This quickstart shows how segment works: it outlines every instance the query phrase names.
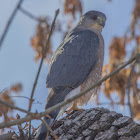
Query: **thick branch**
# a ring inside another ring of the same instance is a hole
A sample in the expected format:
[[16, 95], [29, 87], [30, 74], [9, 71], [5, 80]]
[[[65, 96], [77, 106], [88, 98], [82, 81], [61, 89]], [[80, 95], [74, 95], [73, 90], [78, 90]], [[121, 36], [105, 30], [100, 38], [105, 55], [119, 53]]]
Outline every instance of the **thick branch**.
[[15, 121], [11, 121], [4, 123], [0, 123], [0, 129], [3, 128], [8, 127], [22, 123], [30, 121], [34, 119], [39, 119], [44, 116], [63, 106], [75, 100], [81, 96], [85, 94], [89, 91], [97, 86], [98, 86], [104, 81], [108, 79], [112, 76], [114, 75], [128, 65], [134, 61], [139, 57], [140, 57], [140, 53], [137, 54], [132, 58], [128, 61], [112, 72], [108, 75], [103, 77], [102, 79], [98, 81], [93, 84], [88, 88], [85, 90], [81, 92], [77, 95], [71, 98], [56, 105], [47, 109], [46, 111], [39, 113], [35, 113], [34, 115], [30, 116], [30, 115], [26, 117]]
[[[74, 111], [65, 117], [60, 120], [54, 122], [52, 129], [59, 138], [59, 140], [140, 140], [140, 125], [134, 122], [131, 117], [123, 116], [122, 114], [102, 108], [92, 108], [94, 109], [78, 111]], [[51, 135], [47, 137], [47, 140], [54, 140], [54, 139]]]
[[5, 28], [3, 33], [0, 39], [0, 49], [7, 33], [10, 26], [17, 12], [23, 1], [24, 0], [19, 0], [19, 1], [13, 12], [8, 21]]

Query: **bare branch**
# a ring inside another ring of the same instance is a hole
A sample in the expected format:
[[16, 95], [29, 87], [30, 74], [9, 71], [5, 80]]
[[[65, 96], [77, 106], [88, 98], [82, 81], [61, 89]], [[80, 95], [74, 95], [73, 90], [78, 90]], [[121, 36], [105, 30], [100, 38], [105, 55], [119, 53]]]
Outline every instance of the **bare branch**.
[[10, 104], [0, 99], [0, 104], [2, 104], [8, 107], [13, 109], [18, 110], [25, 113], [31, 114], [31, 112], [25, 110]]
[[96, 87], [97, 86], [98, 86], [103, 82], [108, 79], [112, 76], [119, 72], [121, 70], [128, 65], [134, 61], [139, 57], [140, 57], [140, 53], [136, 54], [135, 56], [125, 63], [112, 72], [106, 76], [105, 76], [100, 80], [94, 83], [88, 88], [84, 90], [78, 94], [73, 97], [58, 104], [56, 104], [56, 105], [49, 108], [43, 112], [39, 113], [35, 113], [34, 115], [30, 115], [24, 118], [17, 120], [13, 121], [9, 121], [5, 123], [0, 123], [0, 129], [7, 127], [8, 127], [22, 123], [24, 123], [30, 121], [34, 119], [39, 119], [44, 116], [50, 113], [59, 108], [60, 108], [65, 105], [75, 100], [81, 96], [85, 94], [89, 91]]
[[23, 14], [32, 19], [38, 22], [40, 20], [38, 18], [29, 12], [24, 9], [25, 8], [20, 7], [19, 9]]
[[[25, 96], [9, 96], [12, 98], [24, 98], [30, 101], [30, 98], [29, 98]], [[37, 101], [32, 104], [43, 104], [41, 102]], [[34, 100], [36, 100], [35, 98]]]
[[55, 139], [56, 140], [58, 140], [58, 138], [51, 128], [50, 127], [47, 123], [45, 123], [47, 122], [42, 119], [40, 119], [46, 126], [48, 131], [51, 132], [51, 133]]
[[19, 0], [19, 1], [13, 12], [8, 21], [6, 25], [3, 33], [0, 39], [0, 49], [7, 33], [10, 26], [17, 12], [23, 1], [24, 0]]
[[[20, 136], [23, 138], [24, 138], [24, 134], [23, 129], [21, 125], [22, 124], [18, 124], [18, 128]], [[20, 116], [18, 114], [16, 115], [17, 119], [20, 119]]]
[[16, 98], [14, 97], [20, 98], [24, 98], [29, 100], [31, 99], [25, 96], [9, 96], [12, 98]]

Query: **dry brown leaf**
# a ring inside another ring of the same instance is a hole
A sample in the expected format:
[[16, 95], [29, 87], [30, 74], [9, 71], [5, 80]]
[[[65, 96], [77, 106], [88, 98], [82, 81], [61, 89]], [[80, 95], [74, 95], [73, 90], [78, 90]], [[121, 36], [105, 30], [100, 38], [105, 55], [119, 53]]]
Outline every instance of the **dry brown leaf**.
[[18, 84], [11, 86], [10, 90], [13, 92], [16, 92], [17, 93], [21, 91], [22, 90], [22, 86], [19, 82]]
[[[18, 92], [22, 90], [22, 86], [19, 82], [18, 84], [12, 85], [11, 87], [6, 89], [7, 90], [2, 91], [0, 95], [0, 99], [4, 101], [9, 104], [14, 105], [15, 104], [11, 97], [12, 92], [18, 93], [20, 93]], [[4, 116], [4, 120], [3, 121], [17, 120], [16, 119], [13, 115], [8, 114], [9, 112], [13, 112], [13, 109], [10, 108], [1, 103], [0, 104], [0, 117]], [[1, 132], [3, 133], [4, 132], [4, 128]], [[8, 129], [13, 129], [11, 127]]]
[[25, 129], [30, 126], [29, 125], [28, 123], [27, 123], [26, 122], [24, 127], [22, 128]]
[[[138, 95], [138, 93], [132, 97], [132, 102], [131, 103], [133, 115], [134, 118], [140, 121], [140, 104], [138, 99], [136, 95]], [[139, 98], [140, 100], [140, 95]]]
[[140, 18], [140, 0], [135, 0], [136, 2], [135, 7], [133, 13], [135, 17]]
[[82, 16], [82, 5], [80, 0], [65, 0], [64, 7], [64, 13], [66, 14], [70, 14], [68, 13], [72, 14], [73, 18], [75, 18], [76, 12], [79, 12]]
[[113, 64], [120, 63], [124, 61], [124, 58], [126, 54], [125, 48], [126, 44], [125, 39], [124, 37], [120, 38], [116, 37], [112, 40], [110, 47], [109, 48], [109, 55], [111, 64]]

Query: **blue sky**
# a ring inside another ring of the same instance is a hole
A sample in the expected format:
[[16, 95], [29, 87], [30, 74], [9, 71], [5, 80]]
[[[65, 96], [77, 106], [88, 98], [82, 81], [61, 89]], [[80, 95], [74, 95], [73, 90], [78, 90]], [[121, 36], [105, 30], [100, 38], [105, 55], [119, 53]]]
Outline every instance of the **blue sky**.
[[[35, 53], [30, 45], [30, 38], [34, 35], [37, 23], [24, 15], [19, 10], [18, 12], [10, 27], [10, 28], [0, 51], [0, 91], [9, 86], [17, 82], [21, 82], [23, 86], [23, 90], [20, 94], [25, 96], [30, 97], [31, 92], [34, 80], [38, 69], [39, 63], [34, 62], [34, 57]], [[105, 56], [104, 63], [107, 63], [108, 57], [108, 47], [112, 38], [115, 36], [122, 36], [129, 26], [131, 19], [131, 14], [133, 10], [134, 6], [134, 0], [112, 0], [112, 2], [108, 3], [107, 0], [83, 0], [83, 13], [84, 13], [90, 10], [97, 10], [102, 12], [106, 14], [107, 18], [106, 25], [102, 33], [104, 37], [105, 43]], [[58, 17], [63, 20], [63, 13], [62, 0], [55, 0], [55, 2], [52, 0], [24, 0], [22, 7], [34, 14], [36, 16], [44, 15], [48, 15], [53, 18], [56, 9], [60, 8], [60, 13]], [[48, 65], [43, 65], [37, 85], [34, 98], [43, 104], [34, 104], [31, 110], [43, 111], [48, 93], [48, 89], [46, 89], [46, 78], [48, 69]], [[0, 0], [0, 37], [6, 24], [18, 0]], [[19, 98], [14, 98], [17, 106], [27, 109], [28, 107], [28, 100]], [[61, 42], [62, 37], [60, 34], [56, 34], [53, 38], [53, 45], [54, 51]], [[120, 107], [114, 107], [113, 109], [108, 106], [103, 106], [118, 112], [124, 113], [124, 115], [129, 115], [127, 107], [123, 110], [120, 109]], [[100, 99], [103, 101], [108, 101], [102, 93]], [[90, 103], [84, 108], [90, 108], [96, 106]], [[25, 114], [20, 113], [22, 117]], [[79, 20], [77, 19], [75, 23]], [[116, 98], [115, 96], [112, 98]]]

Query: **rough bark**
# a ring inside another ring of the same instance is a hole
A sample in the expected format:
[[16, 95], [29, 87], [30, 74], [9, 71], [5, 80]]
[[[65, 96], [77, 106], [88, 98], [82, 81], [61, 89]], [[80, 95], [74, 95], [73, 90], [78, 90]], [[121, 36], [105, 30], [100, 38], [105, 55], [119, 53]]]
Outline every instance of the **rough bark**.
[[[134, 122], [132, 118], [125, 116], [122, 115], [113, 111], [110, 111], [106, 109], [102, 108], [94, 108], [94, 109], [79, 111], [75, 111], [71, 113], [62, 119], [53, 123], [55, 124], [52, 126], [52, 130], [53, 128], [55, 134], [59, 137], [59, 140], [140, 140], [140, 125]], [[48, 136], [48, 139], [46, 140], [53, 140], [55, 139], [51, 136]]]
[[[132, 118], [123, 115], [107, 109], [101, 108], [95, 108], [88, 110], [74, 111], [65, 117], [60, 120], [54, 122], [52, 129], [54, 132], [59, 138], [59, 140], [140, 140], [140, 125], [134, 122]], [[23, 136], [19, 136], [15, 135], [15, 138], [11, 138], [11, 140], [30, 140], [27, 136], [23, 138]], [[47, 139], [48, 140], [54, 140], [53, 136], [49, 135]], [[34, 139], [33, 137], [32, 140]]]

